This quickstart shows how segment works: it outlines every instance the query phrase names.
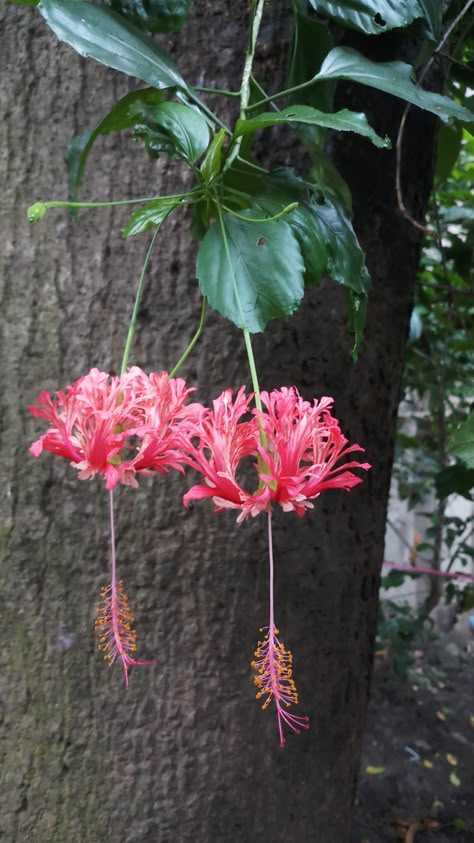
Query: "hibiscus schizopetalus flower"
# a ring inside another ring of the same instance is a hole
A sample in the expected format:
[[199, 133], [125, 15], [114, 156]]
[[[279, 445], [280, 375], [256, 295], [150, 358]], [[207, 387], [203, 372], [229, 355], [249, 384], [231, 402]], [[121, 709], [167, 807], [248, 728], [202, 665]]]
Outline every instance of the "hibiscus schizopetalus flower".
[[182, 379], [170, 379], [166, 372], [146, 374], [138, 367], [132, 367], [120, 377], [110, 377], [107, 373], [94, 369], [67, 387], [65, 392], [58, 391], [53, 398], [45, 391], [41, 392], [35, 405], [28, 408], [34, 416], [47, 420], [50, 426], [45, 434], [32, 444], [30, 451], [36, 458], [44, 449], [70, 460], [78, 470], [80, 479], [88, 479], [97, 474], [105, 477], [106, 489], [112, 489], [119, 483], [137, 487], [136, 474], [147, 474], [153, 471], [166, 472], [168, 467], [181, 468], [182, 459], [175, 440], [176, 423], [189, 412], [189, 405], [185, 406], [190, 391]]
[[[296, 387], [284, 388], [260, 394], [264, 410], [253, 410], [252, 420], [241, 420], [249, 411], [250, 396], [245, 397], [245, 388], [241, 388], [234, 402], [231, 390], [224, 391], [213, 403], [213, 409], [204, 409], [187, 426], [188, 438], [182, 445], [188, 456], [186, 461], [203, 475], [206, 484], [194, 485], [183, 497], [185, 505], [191, 500], [211, 496], [218, 509], [231, 508], [240, 510], [238, 522], [264, 511], [269, 512], [273, 503], [279, 504], [284, 511], [294, 511], [301, 516], [313, 505], [311, 501], [328, 488], [341, 488], [348, 491], [363, 480], [349, 469], [368, 470], [369, 464], [347, 459], [348, 454], [365, 450], [356, 444], [350, 446], [340, 430], [338, 422], [331, 414], [332, 398], [324, 397], [312, 404], [301, 397]], [[247, 456], [256, 456], [256, 491], [250, 492], [243, 488], [236, 477], [240, 461]]]

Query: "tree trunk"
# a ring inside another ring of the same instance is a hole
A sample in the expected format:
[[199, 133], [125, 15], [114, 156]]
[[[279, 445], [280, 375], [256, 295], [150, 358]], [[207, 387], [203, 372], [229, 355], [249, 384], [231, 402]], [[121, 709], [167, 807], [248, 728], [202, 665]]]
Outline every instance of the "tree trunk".
[[[35, 462], [27, 452], [40, 427], [25, 411], [41, 389], [60, 389], [94, 366], [115, 373], [119, 367], [139, 271], [148, 244], [145, 236], [124, 242], [118, 232], [128, 216], [124, 210], [82, 212], [78, 224], [62, 211], [51, 211], [33, 228], [26, 221], [26, 206], [39, 199], [66, 198], [68, 188], [62, 157], [70, 137], [96, 123], [135, 82], [79, 57], [53, 37], [34, 10], [6, 6], [0, 31], [3, 233], [1, 286], [3, 379], [0, 534], [3, 562], [0, 574], [2, 648], [0, 682], [1, 743], [0, 836], [6, 843], [172, 843], [313, 841], [347, 843], [369, 683], [401, 367], [419, 252], [419, 234], [397, 212], [394, 187], [394, 155], [353, 138], [334, 142], [334, 152], [353, 189], [356, 223], [374, 280], [368, 327], [358, 365], [352, 366], [342, 291], [329, 281], [309, 293], [301, 310], [287, 322], [274, 323], [254, 342], [262, 388], [296, 384], [306, 397], [332, 394], [344, 434], [365, 447], [373, 470], [353, 493], [326, 492], [305, 519], [275, 513], [276, 620], [293, 655], [301, 712], [310, 716], [311, 728], [279, 749], [273, 712], [262, 712], [254, 697], [249, 662], [267, 614], [266, 528], [263, 517], [236, 527], [233, 513], [214, 514], [203, 502], [187, 512], [180, 503], [187, 486], [178, 474], [142, 481], [139, 490], [121, 489], [117, 495], [118, 566], [137, 621], [139, 656], [156, 658], [154, 667], [134, 669], [127, 693], [118, 666], [107, 672], [93, 641], [94, 608], [101, 586], [108, 581], [107, 497], [100, 481], [78, 482], [70, 466], [47, 455]], [[131, 361], [150, 372], [172, 367], [197, 325], [199, 305], [192, 264], [196, 247], [174, 217], [165, 226], [151, 265]], [[227, 0], [201, 0], [173, 49], [183, 76], [197, 82], [204, 64], [206, 84], [238, 86], [245, 42], [242, 18]], [[151, 164], [128, 139], [112, 137], [98, 143], [91, 156], [82, 196], [99, 200], [177, 191], [179, 165]], [[182, 372], [202, 402], [249, 380], [241, 335], [217, 314], [210, 314], [202, 341]], [[431, 178], [432, 121], [418, 115], [407, 129], [405, 182], [422, 218]], [[276, 3], [268, 9], [258, 61], [267, 79], [282, 78], [286, 17]], [[402, 106], [394, 99], [363, 92], [376, 128], [395, 137]], [[277, 148], [272, 159], [285, 164], [287, 151]]]

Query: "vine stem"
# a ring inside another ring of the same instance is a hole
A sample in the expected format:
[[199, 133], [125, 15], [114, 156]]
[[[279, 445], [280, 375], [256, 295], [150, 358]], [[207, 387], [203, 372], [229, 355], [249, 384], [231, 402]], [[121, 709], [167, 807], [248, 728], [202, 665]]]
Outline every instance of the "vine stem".
[[143, 289], [145, 275], [150, 261], [151, 255], [160, 227], [158, 226], [153, 236], [149, 246], [147, 252], [140, 276], [131, 319], [124, 351], [120, 374], [123, 375], [126, 370], [130, 351], [135, 331], [137, 316]]
[[[265, 0], [257, 0], [250, 31], [246, 57], [242, 77], [242, 81], [240, 93], [240, 118], [245, 120], [250, 94], [250, 85], [253, 63], [258, 35], [262, 19]], [[228, 169], [232, 163], [239, 154], [242, 142], [242, 136], [239, 136], [233, 144], [228, 157], [224, 166], [224, 171]]]
[[[62, 200], [37, 203], [43, 205], [46, 209], [59, 207], [76, 208], [96, 208], [117, 206], [144, 203], [159, 200], [171, 200], [185, 198], [190, 193], [183, 193], [173, 195], [145, 197], [127, 200], [118, 200], [102, 202], [84, 202], [62, 201]], [[197, 189], [189, 192], [194, 193]]]
[[199, 325], [192, 339], [184, 352], [174, 367], [169, 374], [169, 378], [174, 377], [192, 351], [199, 339], [202, 333], [204, 325], [206, 312], [206, 306], [207, 300], [205, 296], [203, 298]]

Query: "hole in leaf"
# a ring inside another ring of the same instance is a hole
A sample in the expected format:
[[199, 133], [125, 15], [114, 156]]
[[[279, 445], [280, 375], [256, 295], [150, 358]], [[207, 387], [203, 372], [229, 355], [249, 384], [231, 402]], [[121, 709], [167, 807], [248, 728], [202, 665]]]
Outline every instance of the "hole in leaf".
[[380, 14], [381, 13], [376, 13], [376, 14], [373, 19], [376, 24], [384, 28], [387, 24]]
[[257, 242], [257, 246], [262, 246], [266, 244], [266, 238], [262, 237], [260, 237]]

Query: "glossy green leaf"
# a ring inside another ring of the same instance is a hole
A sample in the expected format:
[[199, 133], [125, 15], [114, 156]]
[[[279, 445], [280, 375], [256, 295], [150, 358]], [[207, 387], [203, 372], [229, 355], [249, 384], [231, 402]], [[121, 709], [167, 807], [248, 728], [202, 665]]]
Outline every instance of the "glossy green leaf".
[[105, 6], [96, 5], [84, 0], [42, 0], [38, 7], [40, 13], [59, 39], [67, 43], [83, 56], [92, 58], [107, 66], [129, 75], [143, 80], [157, 89], [176, 87], [187, 91], [187, 86], [169, 55], [150, 37]]
[[152, 32], [164, 32], [179, 31], [187, 19], [192, 0], [106, 0], [107, 4], [115, 11], [142, 29]]
[[173, 210], [181, 204], [180, 200], [166, 198], [162, 197], [145, 206], [133, 212], [129, 222], [122, 230], [122, 237], [132, 236], [159, 225], [166, 219]]
[[280, 111], [261, 114], [256, 117], [248, 119], [239, 119], [236, 124], [235, 136], [243, 135], [256, 130], [282, 124], [300, 123], [323, 127], [337, 131], [351, 131], [369, 138], [377, 147], [391, 148], [391, 143], [389, 137], [381, 138], [370, 126], [365, 115], [345, 109], [332, 114], [325, 113], [305, 105], [294, 105]]
[[379, 34], [394, 28], [406, 27], [414, 20], [424, 15], [424, 10], [419, 0], [346, 0], [342, 2], [332, 2], [332, 0], [310, 0], [311, 5], [320, 14], [325, 14], [333, 20], [343, 25], [360, 31], [366, 34]]
[[466, 463], [469, 468], [474, 469], [474, 412], [471, 413], [466, 420], [455, 432], [452, 438], [452, 442], [449, 450]]
[[340, 79], [352, 80], [391, 94], [431, 112], [435, 114], [445, 121], [456, 118], [462, 121], [470, 121], [474, 119], [474, 115], [467, 109], [447, 97], [420, 88], [412, 81], [413, 69], [410, 65], [399, 61], [380, 63], [371, 61], [355, 50], [348, 47], [337, 47], [328, 54], [315, 80]]
[[164, 93], [153, 88], [148, 88], [130, 93], [117, 102], [106, 116], [95, 128], [75, 137], [70, 143], [66, 152], [65, 159], [70, 179], [72, 199], [75, 199], [89, 153], [97, 137], [103, 135], [133, 127], [136, 122], [139, 110], [147, 105], [155, 105], [163, 101]]
[[163, 151], [170, 155], [178, 155], [193, 164], [198, 160], [208, 147], [210, 134], [208, 124], [197, 109], [175, 102], [164, 102], [141, 110], [141, 122], [135, 126], [135, 135], [144, 139], [150, 152], [155, 155]]
[[[305, 286], [309, 287], [314, 286], [325, 272], [327, 265], [327, 255], [326, 246], [323, 236], [315, 222], [314, 218], [306, 204], [300, 201], [298, 207], [289, 214], [286, 219], [296, 238], [300, 247], [304, 262], [304, 276]], [[292, 201], [291, 194], [270, 194], [254, 197], [252, 205], [270, 216], [277, 214], [288, 204]]]
[[[266, 177], [267, 187], [278, 196], [282, 205], [298, 200], [299, 206], [287, 218], [300, 245], [305, 264], [305, 280], [307, 287], [316, 284], [322, 274], [326, 274], [345, 287], [347, 291], [349, 329], [356, 335], [353, 356], [355, 360], [361, 342], [365, 323], [368, 291], [370, 286], [370, 277], [365, 265], [365, 259], [351, 224], [350, 216], [342, 204], [319, 190], [317, 185], [296, 177], [291, 170], [283, 168]], [[272, 210], [275, 206], [270, 206], [267, 199], [266, 210]]]
[[223, 128], [215, 134], [210, 144], [205, 158], [201, 166], [201, 172], [203, 180], [208, 185], [220, 172], [221, 168], [222, 150], [225, 138], [225, 130]]
[[[203, 239], [198, 253], [196, 271], [202, 293], [207, 297], [211, 306], [240, 328], [246, 328], [252, 332], [264, 331], [267, 322], [271, 319], [290, 316], [299, 305], [304, 293], [303, 276], [303, 262], [298, 244], [288, 223], [284, 221], [255, 223], [224, 214], [223, 219], [224, 233], [218, 222], [212, 226]], [[258, 214], [256, 208], [242, 213], [254, 218]], [[226, 240], [230, 258], [230, 265], [226, 247]]]

